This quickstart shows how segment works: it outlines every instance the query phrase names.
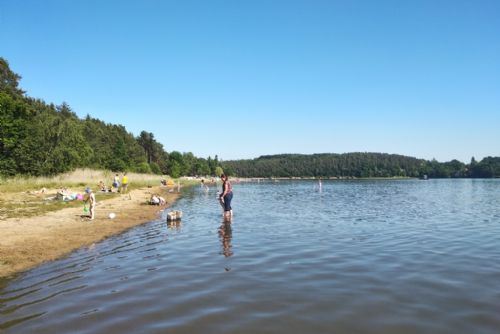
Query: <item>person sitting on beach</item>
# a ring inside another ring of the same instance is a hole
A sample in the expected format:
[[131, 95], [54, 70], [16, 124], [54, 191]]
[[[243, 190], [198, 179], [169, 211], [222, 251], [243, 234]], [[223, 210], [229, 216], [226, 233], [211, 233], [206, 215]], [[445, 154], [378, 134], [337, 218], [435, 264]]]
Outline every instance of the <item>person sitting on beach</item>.
[[153, 205], [160, 205], [160, 201], [159, 197], [155, 194], [153, 194], [150, 199], [150, 204]]
[[103, 181], [100, 181], [98, 185], [98, 186], [100, 190], [100, 191], [105, 192], [107, 192], [107, 188], [104, 183]]
[[57, 192], [57, 195], [62, 197], [63, 196], [67, 194], [68, 194], [68, 189], [65, 187], [60, 188]]
[[56, 197], [56, 198], [65, 201], [71, 201], [76, 199], [77, 195], [78, 194], [71, 191], [71, 190], [65, 187], [63, 187], [57, 192]]
[[162, 197], [157, 194], [153, 194], [150, 199], [150, 204], [152, 205], [156, 205], [161, 206], [166, 205], [166, 200]]
[[159, 198], [160, 203], [159, 205], [161, 206], [166, 205], [166, 201], [163, 197], [159, 196], [158, 195], [158, 200]]

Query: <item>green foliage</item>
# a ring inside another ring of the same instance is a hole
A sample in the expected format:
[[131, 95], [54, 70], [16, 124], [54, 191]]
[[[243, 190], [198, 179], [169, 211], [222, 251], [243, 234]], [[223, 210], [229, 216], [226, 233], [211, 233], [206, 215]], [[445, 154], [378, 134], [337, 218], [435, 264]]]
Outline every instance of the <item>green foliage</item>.
[[17, 162], [15, 158], [15, 152], [21, 140], [27, 136], [27, 131], [28, 122], [31, 116], [31, 110], [29, 105], [22, 99], [14, 97], [4, 92], [0, 91], [0, 173], [7, 175], [14, 175], [17, 171]]
[[218, 160], [218, 156], [216, 155], [214, 159], [213, 159], [209, 156], [207, 160], [207, 163], [210, 170], [210, 174], [213, 175], [217, 175], [216, 171], [216, 167], [220, 165]]
[[158, 175], [162, 174], [161, 168], [160, 167], [157, 163], [153, 162], [152, 161], [149, 165], [150, 169], [151, 172], [155, 174], [159, 174]]
[[219, 176], [219, 177], [224, 173], [223, 169], [219, 166], [217, 166], [215, 171], [215, 175]]
[[206, 159], [195, 157], [191, 152], [183, 153], [175, 151], [167, 153], [162, 144], [158, 143], [152, 132], [142, 131], [137, 138], [122, 125], [110, 124], [88, 116], [84, 119], [79, 119], [66, 102], [57, 107], [41, 100], [28, 97], [19, 87], [20, 76], [11, 71], [6, 60], [0, 57], [0, 175], [52, 175], [82, 167], [104, 168], [119, 172], [129, 170], [147, 173], [168, 174], [175, 178], [184, 175], [220, 175], [225, 170], [228, 175], [236, 175], [244, 177], [417, 177], [425, 175], [432, 177], [500, 177], [500, 157], [488, 157], [479, 162], [472, 158], [469, 165], [454, 160], [443, 163], [392, 154], [372, 153], [322, 154], [305, 155], [293, 154], [262, 156], [256, 159], [220, 162], [217, 155]]
[[435, 160], [429, 161], [400, 155], [377, 153], [348, 153], [344, 154], [317, 154], [309, 155], [289, 154], [264, 156], [251, 160], [225, 161], [222, 166], [228, 173], [244, 177], [420, 177], [424, 175], [437, 178], [482, 177], [500, 177], [500, 158], [485, 158], [480, 163], [476, 163], [472, 168], [457, 160], [441, 163]]
[[18, 88], [19, 81], [22, 77], [10, 70], [9, 64], [4, 58], [0, 57], [0, 91], [7, 93], [14, 96], [19, 96], [24, 94], [24, 92]]
[[142, 173], [149, 174], [151, 173], [151, 169], [150, 164], [149, 164], [146, 162], [142, 162], [135, 167], [133, 171], [138, 173]]
[[210, 175], [211, 173], [209, 165], [207, 161], [208, 160], [198, 158], [194, 165], [194, 175], [198, 175], [196, 176], [203, 175]]
[[180, 163], [174, 160], [170, 162], [170, 176], [174, 178], [177, 178], [181, 176], [181, 167]]
[[83, 127], [80, 121], [71, 111], [67, 106], [63, 105], [56, 110], [49, 108], [37, 114], [27, 125], [27, 136], [22, 139], [15, 153], [17, 162], [18, 172], [25, 174], [36, 175], [50, 175], [65, 172], [73, 169], [85, 163], [91, 153], [91, 149], [85, 141], [83, 134]]
[[20, 76], [11, 71], [6, 60], [0, 57], [0, 175], [13, 175], [17, 174], [34, 175], [53, 175], [80, 167], [103, 168], [118, 172], [132, 170], [147, 173], [167, 174], [170, 172], [175, 178], [184, 175], [194, 175], [198, 173], [208, 174], [210, 169], [207, 160], [196, 157], [191, 153], [172, 152], [172, 157], [164, 150], [163, 145], [157, 142], [152, 133], [144, 131], [136, 138], [121, 125], [109, 124], [89, 116], [80, 120], [66, 103], [56, 106], [25, 96], [23, 91], [18, 88]]
[[474, 164], [471, 163], [470, 172], [470, 176], [476, 178], [483, 178], [500, 177], [500, 157], [485, 157], [481, 162]]

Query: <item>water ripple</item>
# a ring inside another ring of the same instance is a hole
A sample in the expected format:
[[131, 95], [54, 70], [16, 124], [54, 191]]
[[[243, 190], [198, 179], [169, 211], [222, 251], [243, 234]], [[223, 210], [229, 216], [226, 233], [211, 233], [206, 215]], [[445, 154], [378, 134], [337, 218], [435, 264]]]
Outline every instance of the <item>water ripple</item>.
[[22, 275], [0, 289], [0, 329], [17, 333], [119, 333], [305, 333], [497, 333], [500, 326], [500, 290], [496, 289], [500, 275], [500, 189], [500, 180], [388, 180], [384, 181], [324, 181], [321, 193], [312, 181], [244, 184], [235, 184], [234, 217], [232, 224], [223, 223], [213, 187], [208, 195], [196, 188], [187, 191], [174, 208], [184, 210], [183, 222], [174, 224], [165, 222], [165, 217], [78, 251], [63, 259], [43, 265]]

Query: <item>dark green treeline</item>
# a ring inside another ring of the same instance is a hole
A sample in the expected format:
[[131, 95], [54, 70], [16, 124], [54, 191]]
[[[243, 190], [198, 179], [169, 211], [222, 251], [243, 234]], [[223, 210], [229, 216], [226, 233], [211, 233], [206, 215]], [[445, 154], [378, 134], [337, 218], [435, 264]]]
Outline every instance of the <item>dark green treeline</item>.
[[484, 178], [500, 177], [500, 157], [488, 157], [477, 163], [473, 157], [470, 164], [465, 164], [457, 160], [441, 163], [435, 160], [429, 161], [401, 155], [378, 153], [347, 153], [343, 154], [314, 154], [310, 155], [288, 154], [265, 156], [250, 160], [223, 161], [222, 166], [227, 174], [243, 177], [374, 177], [422, 177], [426, 175], [432, 178], [461, 178], [465, 177]]
[[127, 131], [125, 126], [107, 123], [89, 116], [80, 120], [67, 103], [57, 106], [28, 96], [18, 87], [20, 76], [11, 71], [6, 60], [0, 57], [0, 175], [53, 175], [72, 170], [79, 167], [102, 168], [118, 171], [132, 171], [146, 173], [168, 174], [174, 177], [185, 175], [215, 175], [217, 166], [222, 166], [226, 174], [244, 177], [421, 177], [425, 174], [429, 177], [479, 177], [483, 178], [500, 177], [500, 157], [488, 157], [477, 163], [473, 157], [468, 165], [456, 160], [442, 163], [398, 155], [378, 153], [317, 154], [309, 155], [291, 154], [264, 156], [255, 159], [219, 162], [217, 157], [205, 159], [196, 157], [191, 153], [167, 152], [162, 145], [156, 141], [152, 133], [144, 131], [137, 137]]
[[0, 56], [0, 174], [9, 176], [18, 174], [35, 175], [52, 175], [73, 170], [78, 167], [103, 168], [115, 171], [131, 171], [145, 173], [168, 174], [174, 177], [185, 175], [215, 175], [215, 170], [219, 163], [217, 157], [205, 159], [196, 157], [191, 153], [167, 152], [162, 145], [156, 141], [152, 133], [143, 130], [137, 138], [122, 125], [110, 124], [89, 116], [80, 120], [67, 103], [60, 105], [48, 104], [41, 100], [29, 97], [18, 87], [20, 76], [10, 70], [8, 62]]

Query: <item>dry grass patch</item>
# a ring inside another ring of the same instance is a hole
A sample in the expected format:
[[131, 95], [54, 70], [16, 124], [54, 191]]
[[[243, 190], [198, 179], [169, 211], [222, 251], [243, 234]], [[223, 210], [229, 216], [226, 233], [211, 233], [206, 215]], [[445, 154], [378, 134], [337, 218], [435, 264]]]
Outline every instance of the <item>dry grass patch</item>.
[[[64, 186], [69, 187], [81, 187], [90, 186], [95, 188], [100, 181], [103, 181], [106, 185], [111, 186], [115, 173], [104, 170], [82, 169], [77, 170], [51, 177], [40, 177], [22, 176], [0, 179], [0, 191], [5, 192], [32, 191], [37, 191], [44, 187], [47, 188], [56, 188]], [[162, 177], [159, 175], [149, 174], [127, 173], [129, 178], [130, 186], [134, 187], [149, 186], [154, 186], [159, 184]], [[120, 178], [123, 174], [119, 174]]]
[[[66, 208], [81, 207], [83, 213], [83, 202], [78, 200], [70, 201], [63, 201], [54, 199], [58, 190], [63, 187], [71, 189], [73, 192], [83, 194], [85, 187], [90, 186], [95, 192], [97, 202], [107, 200], [120, 195], [116, 193], [106, 193], [95, 191], [99, 182], [102, 181], [109, 187], [111, 186], [115, 173], [105, 170], [77, 169], [75, 171], [51, 177], [41, 177], [19, 176], [0, 179], [0, 219], [31, 217]], [[169, 178], [158, 175], [150, 174], [127, 173], [129, 180], [129, 191], [137, 188], [159, 186], [161, 178]], [[120, 178], [123, 174], [119, 174]]]

